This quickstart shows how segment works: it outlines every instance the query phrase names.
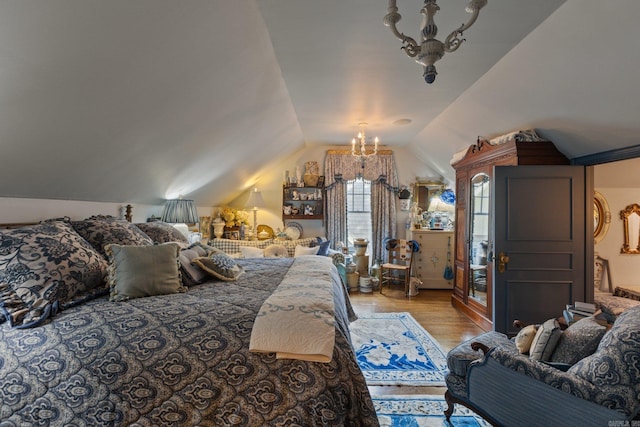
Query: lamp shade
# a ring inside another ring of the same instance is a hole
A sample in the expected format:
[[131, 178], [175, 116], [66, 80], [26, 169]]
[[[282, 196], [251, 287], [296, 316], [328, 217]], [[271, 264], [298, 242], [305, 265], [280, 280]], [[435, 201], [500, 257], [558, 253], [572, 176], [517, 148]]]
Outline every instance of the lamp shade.
[[261, 208], [265, 206], [265, 203], [261, 193], [256, 189], [258, 188], [254, 188], [254, 190], [250, 192], [250, 194], [248, 200], [246, 204], [246, 207], [255, 208]]
[[195, 204], [193, 200], [177, 199], [171, 199], [166, 201], [162, 213], [161, 220], [168, 223], [183, 223], [188, 224], [199, 223], [199, 220]]

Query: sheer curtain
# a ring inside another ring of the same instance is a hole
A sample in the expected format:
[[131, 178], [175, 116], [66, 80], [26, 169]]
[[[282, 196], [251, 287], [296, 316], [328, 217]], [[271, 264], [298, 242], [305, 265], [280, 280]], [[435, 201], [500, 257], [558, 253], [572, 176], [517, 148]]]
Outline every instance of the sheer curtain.
[[326, 218], [327, 224], [327, 237], [333, 242], [341, 241], [346, 243], [347, 237], [346, 181], [355, 179], [360, 176], [372, 182], [372, 208], [372, 230], [373, 240], [370, 244], [370, 256], [374, 259], [383, 258], [384, 250], [382, 244], [383, 238], [396, 236], [396, 211], [395, 192], [398, 186], [395, 164], [392, 150], [379, 150], [377, 155], [362, 161], [355, 157], [347, 150], [328, 150], [325, 160], [325, 178], [327, 206]]

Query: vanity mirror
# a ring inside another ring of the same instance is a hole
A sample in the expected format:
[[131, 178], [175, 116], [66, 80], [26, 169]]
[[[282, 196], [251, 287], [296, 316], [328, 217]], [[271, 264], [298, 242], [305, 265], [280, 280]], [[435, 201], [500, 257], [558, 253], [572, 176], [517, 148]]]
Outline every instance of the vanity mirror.
[[433, 198], [441, 193], [447, 186], [441, 180], [425, 178], [417, 178], [414, 187], [413, 195], [415, 200], [414, 201], [422, 211], [427, 211], [430, 203]]
[[624, 243], [620, 253], [633, 254], [640, 254], [640, 205], [634, 203], [634, 204], [627, 206], [624, 210], [620, 211], [620, 217], [623, 221]]

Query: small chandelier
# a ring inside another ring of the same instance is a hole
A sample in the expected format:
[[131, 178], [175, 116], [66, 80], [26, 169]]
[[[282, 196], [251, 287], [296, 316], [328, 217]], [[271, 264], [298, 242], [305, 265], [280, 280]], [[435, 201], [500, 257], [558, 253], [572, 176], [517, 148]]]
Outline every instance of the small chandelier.
[[357, 138], [353, 138], [351, 142], [352, 145], [351, 154], [356, 157], [364, 161], [366, 159], [377, 154], [379, 141], [378, 137], [375, 137], [374, 142], [374, 146], [373, 151], [367, 153], [365, 129], [366, 123], [360, 123], [361, 131], [358, 133]]
[[423, 16], [420, 31], [420, 45], [413, 39], [398, 31], [396, 25], [401, 19], [395, 0], [389, 0], [388, 14], [384, 18], [384, 25], [391, 28], [392, 33], [403, 42], [402, 48], [409, 57], [416, 58], [416, 62], [424, 66], [423, 76], [427, 84], [433, 83], [437, 75], [435, 63], [444, 56], [445, 52], [455, 52], [465, 40], [462, 36], [464, 31], [471, 27], [475, 22], [481, 9], [487, 4], [487, 0], [470, 0], [466, 8], [467, 12], [472, 14], [471, 18], [459, 28], [455, 30], [445, 39], [444, 43], [436, 39], [438, 29], [434, 22], [434, 15], [440, 9], [435, 0], [424, 0], [424, 6], [420, 12]]

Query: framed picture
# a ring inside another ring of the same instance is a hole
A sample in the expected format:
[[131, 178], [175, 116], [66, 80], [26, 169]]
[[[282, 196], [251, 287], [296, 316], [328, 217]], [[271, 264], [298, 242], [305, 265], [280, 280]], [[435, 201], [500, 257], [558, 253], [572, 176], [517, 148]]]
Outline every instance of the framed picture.
[[224, 234], [223, 238], [231, 240], [240, 240], [240, 235], [239, 230], [231, 230], [229, 231], [225, 231]]
[[199, 230], [201, 231], [202, 235], [203, 238], [207, 238], [210, 237], [211, 217], [209, 216], [203, 216], [199, 217]]
[[317, 187], [323, 188], [325, 184], [325, 176], [322, 175], [318, 177]]

